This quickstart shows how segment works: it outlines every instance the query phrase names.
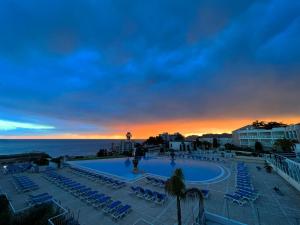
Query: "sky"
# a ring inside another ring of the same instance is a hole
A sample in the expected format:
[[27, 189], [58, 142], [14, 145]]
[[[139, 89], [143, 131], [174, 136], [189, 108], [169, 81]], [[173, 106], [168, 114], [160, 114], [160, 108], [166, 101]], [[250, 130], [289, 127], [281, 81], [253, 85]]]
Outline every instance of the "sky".
[[127, 131], [131, 131], [134, 138], [144, 138], [164, 132], [181, 132], [185, 135], [196, 134], [230, 132], [255, 120], [274, 120], [287, 123], [300, 123], [300, 0], [229, 0], [225, 2], [221, 0], [155, 0], [151, 1], [139, 0], [100, 0], [34, 0], [20, 1], [0, 1], [0, 138], [124, 138]]

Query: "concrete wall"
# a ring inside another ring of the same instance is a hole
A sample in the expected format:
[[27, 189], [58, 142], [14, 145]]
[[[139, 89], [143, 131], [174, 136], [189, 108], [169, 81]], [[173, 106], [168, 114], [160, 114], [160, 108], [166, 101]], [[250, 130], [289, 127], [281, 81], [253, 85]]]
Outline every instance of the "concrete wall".
[[210, 221], [218, 224], [227, 225], [248, 225], [243, 223], [242, 223], [238, 221], [231, 219], [215, 214], [209, 212], [205, 212], [205, 217], [207, 221]]
[[[183, 145], [185, 146], [185, 151], [186, 151], [190, 150], [188, 149], [193, 150], [193, 147], [192, 142], [182, 141], [184, 142], [180, 141], [171, 141], [169, 144], [170, 149], [172, 149], [176, 151], [180, 151], [180, 148], [183, 151], [184, 148]], [[180, 147], [181, 145], [181, 148]]]

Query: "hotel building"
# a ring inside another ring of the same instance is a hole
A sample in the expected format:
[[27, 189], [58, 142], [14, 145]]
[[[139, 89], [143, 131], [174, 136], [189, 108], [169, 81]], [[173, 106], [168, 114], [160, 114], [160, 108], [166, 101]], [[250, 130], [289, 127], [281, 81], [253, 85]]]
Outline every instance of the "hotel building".
[[260, 142], [265, 148], [272, 148], [276, 140], [285, 138], [288, 139], [296, 140], [296, 141], [300, 142], [300, 124], [295, 124], [297, 125], [291, 125], [284, 127], [278, 127], [270, 129], [257, 129], [251, 125], [246, 126], [236, 130], [232, 132], [233, 138], [233, 143], [238, 146], [245, 147], [254, 147], [254, 146], [256, 142]]

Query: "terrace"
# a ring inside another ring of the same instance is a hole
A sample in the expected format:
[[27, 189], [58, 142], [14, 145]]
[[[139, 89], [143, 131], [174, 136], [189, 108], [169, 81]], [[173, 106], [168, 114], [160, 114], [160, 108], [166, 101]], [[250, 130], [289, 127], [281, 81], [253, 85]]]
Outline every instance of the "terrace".
[[[266, 173], [264, 169], [258, 170], [257, 167], [263, 168], [262, 161], [252, 162], [246, 163], [250, 173], [254, 187], [259, 191], [259, 196], [257, 200], [241, 206], [224, 199], [224, 193], [235, 192], [235, 182], [237, 161], [233, 159], [222, 162], [222, 166], [231, 170], [231, 176], [216, 183], [202, 184], [188, 184], [189, 187], [196, 187], [209, 190], [210, 194], [209, 198], [204, 200], [205, 210], [212, 213], [247, 224], [262, 224], [295, 225], [300, 223], [300, 193], [274, 172], [270, 174]], [[29, 194], [37, 194], [46, 192], [53, 196], [63, 207], [68, 209], [78, 216], [80, 224], [90, 225], [103, 224], [136, 224], [140, 225], [147, 224], [151, 224], [164, 225], [177, 223], [176, 204], [176, 199], [168, 195], [168, 200], [163, 204], [157, 204], [137, 197], [129, 193], [132, 186], [138, 186], [159, 192], [164, 192], [163, 188], [148, 183], [146, 178], [142, 178], [127, 184], [125, 188], [113, 189], [109, 186], [100, 183], [83, 175], [79, 175], [69, 168], [64, 168], [56, 171], [58, 174], [76, 181], [101, 193], [111, 196], [113, 200], [120, 200], [124, 204], [128, 204], [132, 206], [132, 211], [121, 220], [115, 221], [100, 209], [96, 209], [57, 185], [44, 178], [44, 173], [30, 173], [26, 172], [22, 174], [27, 176], [40, 187]], [[2, 191], [8, 194], [9, 199], [16, 210], [26, 207], [26, 201], [28, 198], [28, 193], [18, 193], [15, 188], [12, 182], [12, 176], [8, 175], [0, 175], [0, 182]], [[182, 201], [183, 224], [192, 224], [196, 216], [196, 211], [197, 203], [194, 201]], [[280, 195], [272, 190], [275, 186], [280, 188], [283, 195]], [[209, 220], [207, 224], [217, 224]]]

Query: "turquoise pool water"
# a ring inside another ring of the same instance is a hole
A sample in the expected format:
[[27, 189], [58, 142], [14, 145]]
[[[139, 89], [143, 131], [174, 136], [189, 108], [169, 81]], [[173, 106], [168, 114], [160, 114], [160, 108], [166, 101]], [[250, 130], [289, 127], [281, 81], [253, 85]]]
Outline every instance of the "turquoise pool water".
[[71, 164], [83, 168], [91, 170], [102, 173], [113, 175], [129, 181], [132, 181], [141, 177], [146, 174], [150, 174], [159, 176], [165, 178], [170, 177], [173, 172], [177, 167], [183, 169], [184, 175], [186, 181], [195, 182], [210, 182], [222, 177], [224, 173], [224, 169], [220, 166], [214, 163], [196, 160], [180, 159], [176, 159], [173, 163], [170, 159], [162, 158], [148, 158], [140, 160], [138, 166], [140, 173], [135, 175], [132, 171], [133, 169], [132, 158], [120, 158], [118, 159], [93, 160], [73, 161], [69, 163]]

